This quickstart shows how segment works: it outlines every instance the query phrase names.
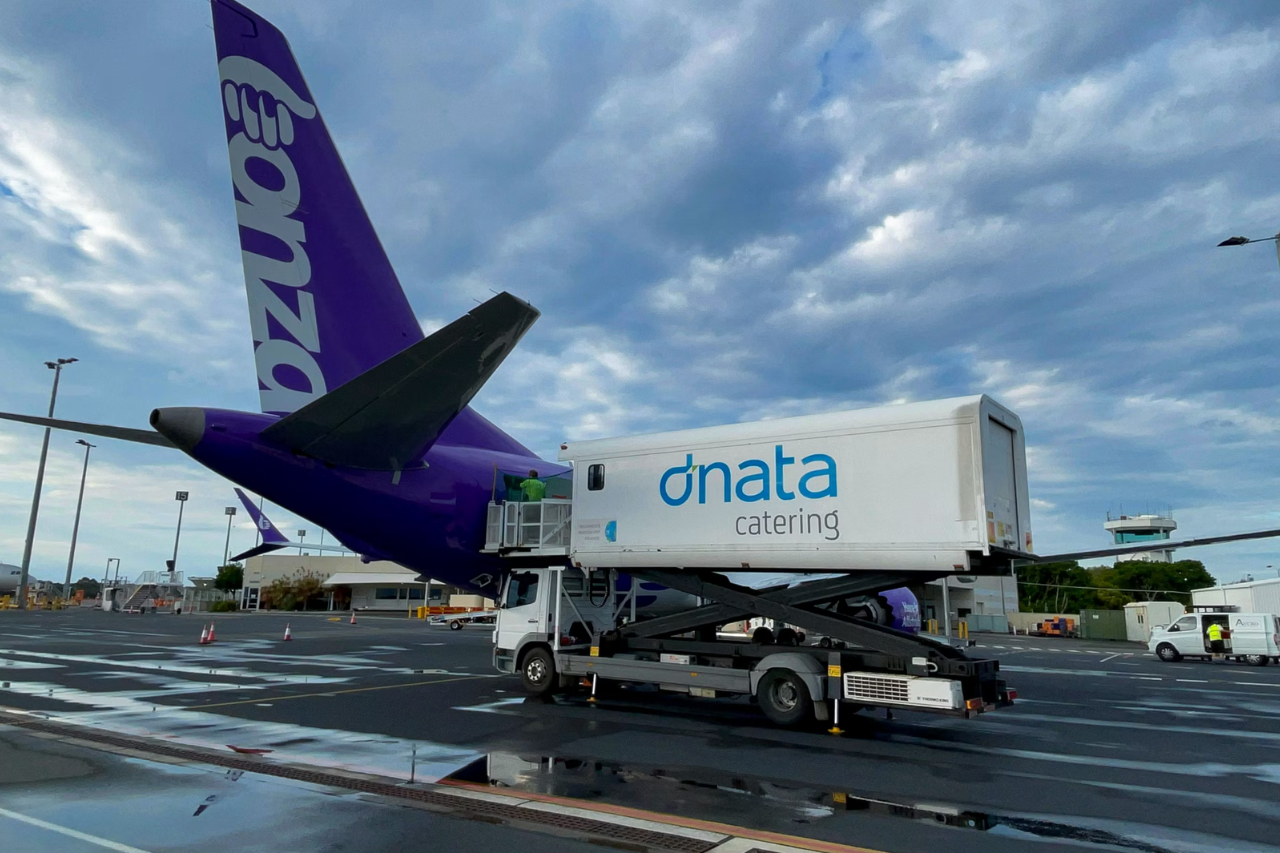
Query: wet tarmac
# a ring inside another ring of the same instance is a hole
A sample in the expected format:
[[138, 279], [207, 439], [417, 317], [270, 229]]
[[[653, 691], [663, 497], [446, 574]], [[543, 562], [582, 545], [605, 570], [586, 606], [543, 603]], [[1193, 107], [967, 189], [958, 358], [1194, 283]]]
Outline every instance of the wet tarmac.
[[[217, 644], [198, 646], [199, 618], [74, 612], [0, 615], [0, 704], [103, 729], [214, 748], [266, 749], [265, 758], [422, 781], [440, 780], [680, 815], [885, 851], [1106, 849], [1182, 853], [1280, 850], [1280, 667], [1158, 662], [1137, 645], [991, 636], [975, 651], [996, 656], [1022, 698], [1017, 707], [969, 720], [902, 712], [845, 719], [846, 735], [774, 729], [745, 701], [699, 700], [624, 690], [594, 708], [577, 699], [527, 700], [516, 679], [492, 673], [488, 630], [451, 631], [400, 618], [362, 618], [356, 627], [323, 615], [220, 617]], [[228, 783], [222, 770], [184, 768], [218, 784], [182, 807], [167, 799], [163, 811], [183, 826], [221, 812], [224, 833], [263, 826], [264, 815], [225, 806], [250, 777], [305, 813], [311, 801], [341, 803], [330, 813], [315, 807], [332, 843], [346, 824], [387, 826], [387, 838], [425, 818], [420, 811], [350, 794], [265, 781], [253, 773]], [[0, 743], [0, 808], [50, 822], [67, 797], [84, 796], [84, 814], [130, 810], [132, 785], [176, 772], [141, 760], [78, 777], [68, 769], [85, 755], [52, 754], [23, 766], [47, 766], [48, 780], [8, 779]], [[142, 849], [203, 850], [213, 836], [169, 837], [160, 841], [123, 840]], [[489, 839], [459, 834], [453, 850], [492, 849]], [[121, 774], [133, 782], [91, 785], [89, 780]], [[0, 840], [19, 822], [0, 813]], [[294, 642], [280, 642], [285, 621], [292, 622]], [[39, 838], [38, 826], [24, 823], [21, 837]]]

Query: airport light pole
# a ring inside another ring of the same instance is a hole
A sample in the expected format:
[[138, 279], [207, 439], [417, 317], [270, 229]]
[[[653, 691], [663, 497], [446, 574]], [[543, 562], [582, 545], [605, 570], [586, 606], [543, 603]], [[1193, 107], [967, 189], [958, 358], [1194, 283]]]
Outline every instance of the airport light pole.
[[[29, 570], [35, 535], [39, 505], [50, 437], [51, 429], [46, 426], [39, 460], [37, 474], [21, 566], [17, 603], [18, 609], [26, 609], [29, 580]], [[61, 369], [65, 366], [79, 360], [75, 358], [59, 358], [54, 361], [45, 362], [46, 367], [55, 371], [48, 413], [49, 418], [53, 417]]]
[[1218, 247], [1238, 246], [1256, 243], [1272, 242], [1276, 244], [1278, 262], [1280, 259], [1280, 233], [1277, 233], [1274, 237], [1268, 238], [1251, 239], [1243, 236], [1235, 236], [1227, 238], [1218, 244]]
[[83, 499], [87, 474], [87, 468], [90, 450], [96, 446], [82, 439], [77, 439], [76, 444], [85, 446], [85, 453], [80, 486], [73, 526], [67, 570], [63, 590], [63, 599], [69, 599], [71, 594], [71, 583], [74, 560]]
[[175, 537], [175, 543], [173, 555], [173, 559], [169, 562], [169, 569], [170, 573], [176, 572], [176, 568], [184, 505], [189, 496], [189, 492], [185, 491], [177, 491], [175, 495], [175, 500], [179, 502], [180, 507]]
[[224, 547], [224, 559], [222, 563], [223, 566], [227, 565], [229, 554], [229, 540], [233, 519], [237, 512], [237, 508], [233, 506], [228, 506], [223, 510], [228, 519], [227, 526], [226, 541]]
[[301, 529], [297, 531], [297, 535], [299, 538], [299, 555], [301, 556], [303, 552], [303, 548], [302, 543], [305, 538], [306, 530]]

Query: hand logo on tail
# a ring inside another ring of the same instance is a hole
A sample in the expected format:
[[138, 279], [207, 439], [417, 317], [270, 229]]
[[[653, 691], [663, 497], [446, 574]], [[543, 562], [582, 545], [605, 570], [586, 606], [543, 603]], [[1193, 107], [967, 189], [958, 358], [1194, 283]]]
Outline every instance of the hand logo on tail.
[[306, 120], [314, 118], [317, 113], [315, 106], [304, 100], [273, 71], [260, 63], [243, 56], [231, 56], [219, 61], [219, 71], [223, 84], [224, 107], [228, 116], [234, 121], [242, 122], [246, 137], [273, 150], [281, 146], [292, 144], [295, 138], [293, 116]]

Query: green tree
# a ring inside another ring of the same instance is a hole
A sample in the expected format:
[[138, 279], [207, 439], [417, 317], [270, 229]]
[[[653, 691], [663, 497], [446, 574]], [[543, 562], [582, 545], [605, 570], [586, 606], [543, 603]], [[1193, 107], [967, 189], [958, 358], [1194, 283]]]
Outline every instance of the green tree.
[[218, 568], [214, 583], [215, 588], [224, 592], [235, 592], [243, 587], [243, 565], [238, 563], [231, 563]]
[[1189, 602], [1191, 589], [1214, 586], [1216, 581], [1199, 560], [1181, 560], [1174, 562], [1118, 561], [1114, 566], [1095, 570], [1094, 575], [1099, 584], [1119, 589], [1132, 600], [1152, 601], [1159, 600]]
[[320, 596], [323, 592], [320, 577], [300, 569], [289, 577], [276, 579], [261, 590], [260, 597], [261, 606], [266, 609], [293, 610], [304, 610], [309, 601]]
[[85, 598], [90, 599], [98, 597], [101, 591], [101, 585], [99, 581], [87, 577], [83, 577], [75, 582], [72, 587], [73, 591], [83, 589]]
[[1059, 613], [1077, 613], [1081, 609], [1096, 605], [1096, 591], [1092, 589], [1095, 585], [1088, 572], [1075, 561], [1063, 561], [1025, 566], [1017, 568], [1018, 589], [1020, 609], [1032, 612]]

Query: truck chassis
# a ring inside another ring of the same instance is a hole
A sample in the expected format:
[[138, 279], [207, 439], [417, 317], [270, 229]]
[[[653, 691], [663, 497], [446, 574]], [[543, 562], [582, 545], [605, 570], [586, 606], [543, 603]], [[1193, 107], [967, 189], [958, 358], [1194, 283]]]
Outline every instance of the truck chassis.
[[[754, 696], [765, 716], [777, 725], [794, 726], [816, 718], [837, 728], [842, 705], [846, 714], [868, 707], [906, 708], [967, 717], [1012, 704], [1017, 695], [1000, 679], [998, 661], [972, 659], [950, 646], [841, 614], [840, 603], [851, 597], [902, 584], [907, 578], [894, 574], [853, 575], [760, 591], [739, 587], [712, 571], [697, 572], [654, 569], [630, 571], [632, 576], [698, 597], [706, 603], [683, 613], [637, 620], [634, 587], [625, 597], [616, 591], [617, 571], [610, 571], [601, 604], [565, 588], [565, 577], [585, 577], [580, 569], [561, 567], [523, 570], [547, 581], [538, 616], [547, 630], [519, 634], [538, 602], [511, 607], [507, 587], [495, 634], [495, 665], [501, 671], [521, 674], [526, 690], [540, 696], [579, 684], [589, 686], [593, 699], [605, 681], [657, 685], [660, 689], [708, 698], [726, 695]], [[785, 626], [776, 633], [757, 631], [750, 641], [724, 639], [715, 632], [720, 625], [755, 615]], [[804, 632], [822, 636], [818, 643], [805, 644]], [[590, 578], [575, 583], [575, 588], [590, 590]], [[515, 569], [506, 584], [518, 583]]]

